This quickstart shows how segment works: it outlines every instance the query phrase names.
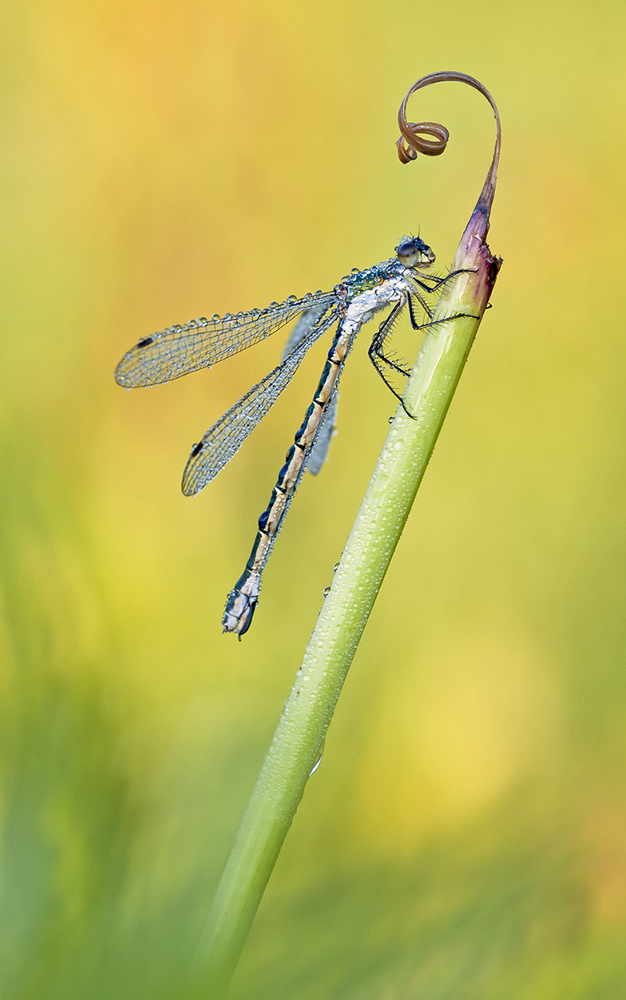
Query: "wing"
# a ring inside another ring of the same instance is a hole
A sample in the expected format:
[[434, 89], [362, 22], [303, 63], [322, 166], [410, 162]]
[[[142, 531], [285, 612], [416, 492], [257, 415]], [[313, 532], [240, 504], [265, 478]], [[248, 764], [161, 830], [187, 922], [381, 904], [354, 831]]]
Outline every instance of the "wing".
[[202, 318], [191, 321], [183, 326], [173, 326], [139, 341], [122, 359], [115, 370], [115, 380], [124, 388], [145, 387], [166, 382], [202, 368], [207, 368], [249, 347], [277, 331], [300, 313], [313, 307], [319, 308], [321, 315], [336, 300], [335, 293], [310, 293], [299, 299], [293, 296], [281, 303], [274, 303], [262, 310], [256, 309], [235, 314], [215, 315], [209, 320]]
[[182, 491], [187, 496], [195, 495], [212, 480], [239, 450], [248, 436], [265, 415], [291, 380], [308, 350], [333, 324], [338, 318], [333, 310], [329, 315], [321, 315], [305, 337], [301, 338], [286, 359], [231, 407], [206, 433], [200, 443], [194, 445], [183, 474]]
[[282, 355], [282, 360], [285, 360], [300, 343], [306, 338], [328, 307], [328, 305], [323, 301], [313, 304], [305, 309], [290, 333], [285, 344]]
[[[308, 457], [307, 470], [314, 475], [318, 475], [326, 459], [330, 445], [331, 439], [335, 432], [337, 413], [338, 394], [336, 388], [323, 415], [315, 440]], [[289, 355], [308, 334], [325, 310], [324, 305], [315, 305], [305, 311], [295, 325], [288, 338], [283, 353], [283, 359]]]

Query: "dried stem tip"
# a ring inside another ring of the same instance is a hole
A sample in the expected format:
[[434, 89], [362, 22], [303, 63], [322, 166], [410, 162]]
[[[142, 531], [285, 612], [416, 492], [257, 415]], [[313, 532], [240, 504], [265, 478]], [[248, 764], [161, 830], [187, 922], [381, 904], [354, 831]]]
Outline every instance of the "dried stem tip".
[[[496, 123], [496, 138], [493, 157], [482, 191], [474, 211], [484, 215], [487, 225], [483, 234], [483, 239], [487, 232], [489, 216], [495, 192], [501, 143], [501, 128], [498, 110], [492, 95], [478, 80], [466, 74], [454, 71], [442, 71], [426, 75], [421, 78], [409, 89], [399, 109], [398, 120], [401, 136], [396, 143], [399, 157], [404, 164], [416, 158], [418, 152], [428, 155], [440, 155], [446, 147], [449, 137], [449, 131], [442, 125], [431, 122], [411, 123], [407, 121], [406, 110], [408, 100], [416, 91], [434, 83], [447, 81], [462, 82], [479, 91], [489, 102], [494, 112]], [[437, 141], [422, 138], [423, 134], [435, 136]]]

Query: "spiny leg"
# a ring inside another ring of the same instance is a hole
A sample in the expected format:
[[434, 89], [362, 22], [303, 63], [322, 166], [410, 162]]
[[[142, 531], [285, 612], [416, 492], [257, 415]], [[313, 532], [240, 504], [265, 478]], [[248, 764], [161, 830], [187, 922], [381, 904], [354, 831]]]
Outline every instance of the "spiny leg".
[[418, 288], [413, 287], [408, 297], [409, 299], [409, 307], [412, 329], [417, 329], [413, 313], [413, 310], [411, 298], [414, 297], [418, 300], [424, 311], [429, 318], [432, 318], [433, 312], [423, 297], [417, 289]]
[[[411, 294], [418, 300], [425, 313], [431, 318], [433, 314], [432, 310], [423, 297], [418, 288], [429, 294], [433, 294], [440, 289], [449, 280], [459, 274], [464, 273], [475, 273], [470, 269], [457, 269], [440, 278], [429, 277], [427, 278], [413, 276], [412, 281], [413, 286]], [[412, 325], [414, 329], [418, 329], [413, 314], [411, 300], [409, 296], [409, 306]], [[427, 283], [432, 281], [432, 286]]]
[[368, 356], [375, 369], [387, 387], [398, 400], [406, 410], [400, 394], [390, 382], [384, 369], [383, 364], [393, 369], [403, 376], [408, 378], [411, 372], [400, 366], [391, 358], [385, 355], [382, 349], [386, 339], [390, 336], [394, 323], [401, 313], [406, 303], [401, 300], [394, 307], [391, 312], [380, 325], [371, 342], [368, 352]]
[[480, 319], [479, 315], [468, 313], [457, 313], [452, 315], [435, 320], [431, 319], [426, 323], [413, 326], [413, 330], [417, 331], [427, 329], [436, 325], [437, 325], [461, 318], [471, 318]]
[[[412, 278], [413, 282], [417, 284], [425, 291], [432, 294], [453, 277], [465, 273], [476, 273], [476, 269], [457, 269], [450, 272], [441, 278], [433, 276], [428, 276], [424, 275], [419, 277], [413, 274]], [[432, 287], [427, 283], [432, 282]]]
[[[384, 369], [383, 365], [394, 370], [404, 377], [409, 377], [411, 371], [400, 365], [391, 357], [383, 352], [383, 347], [386, 340], [390, 335], [394, 324], [408, 300], [411, 324], [414, 330], [423, 329], [431, 324], [433, 314], [432, 310], [417, 287], [430, 295], [438, 290], [453, 277], [462, 273], [469, 273], [471, 269], [457, 269], [440, 278], [412, 275], [411, 280], [412, 288], [405, 301], [399, 301], [394, 307], [389, 315], [379, 327], [371, 342], [368, 355], [377, 372], [390, 390], [400, 401], [404, 407], [401, 396], [391, 384]], [[419, 325], [416, 321], [413, 306], [412, 297], [416, 297], [429, 319], [429, 323]]]
[[[440, 278], [431, 277], [427, 278], [412, 276], [413, 287], [407, 297], [411, 324], [414, 330], [424, 329], [432, 324], [433, 311], [415, 286], [416, 284], [425, 291], [431, 294], [438, 290], [451, 278], [462, 273], [474, 273], [473, 269], [457, 269]], [[387, 386], [397, 398], [402, 399], [390, 384], [379, 362], [383, 363], [405, 377], [409, 377], [410, 371], [400, 366], [390, 356], [383, 354], [383, 345], [392, 332], [393, 325], [404, 307], [405, 302], [399, 301], [392, 311], [379, 327], [371, 342], [368, 354], [372, 363]], [[413, 296], [417, 299], [430, 320], [424, 324], [418, 324], [415, 318], [413, 303]]]
[[370, 359], [380, 373], [377, 363], [379, 360], [396, 371], [407, 378], [411, 372], [396, 363], [393, 358], [388, 356], [383, 353], [383, 347], [386, 340], [391, 335], [394, 323], [399, 317], [404, 308], [406, 302], [400, 300], [394, 307], [391, 312], [381, 324], [373, 337], [368, 351], [368, 355]]
[[[379, 327], [371, 342], [368, 352], [368, 356], [375, 369], [387, 387], [400, 402], [406, 414], [413, 420], [414, 417], [407, 408], [403, 398], [389, 381], [382, 365], [387, 365], [405, 377], [409, 377], [411, 373], [397, 364], [393, 359], [385, 355], [382, 350], [385, 341], [391, 333], [393, 325], [404, 307], [405, 302], [399, 302]], [[474, 314], [460, 313], [435, 320], [431, 318], [425, 324], [416, 324], [411, 299], [412, 292], [408, 297], [409, 312], [412, 326], [415, 331], [422, 330], [456, 319], [465, 317], [480, 318]], [[428, 315], [432, 318], [432, 313], [428, 310]]]
[[[419, 325], [417, 323], [414, 315], [412, 297], [410, 294], [408, 298], [409, 313], [411, 325], [414, 331], [415, 330], [419, 329]], [[432, 318], [432, 313], [430, 310], [426, 310], [429, 318]], [[420, 297], [420, 302], [423, 306], [424, 304]]]

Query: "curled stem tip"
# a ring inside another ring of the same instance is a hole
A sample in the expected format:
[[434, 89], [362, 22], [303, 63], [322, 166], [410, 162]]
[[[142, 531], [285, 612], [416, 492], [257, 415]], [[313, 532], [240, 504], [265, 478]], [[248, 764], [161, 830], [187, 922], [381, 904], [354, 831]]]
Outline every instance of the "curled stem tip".
[[[449, 131], [441, 124], [430, 122], [411, 123], [407, 121], [406, 110], [408, 99], [418, 90], [436, 82], [453, 81], [465, 83], [482, 93], [489, 102], [493, 110], [496, 122], [496, 138], [493, 157], [475, 211], [479, 212], [488, 220], [495, 191], [501, 143], [501, 128], [498, 110], [492, 95], [478, 80], [464, 73], [453, 71], [442, 71], [426, 75], [419, 79], [409, 90], [403, 100], [398, 113], [398, 120], [401, 136], [397, 141], [398, 156], [403, 164], [416, 159], [418, 152], [432, 156], [441, 154], [445, 150], [449, 137]], [[425, 138], [425, 136], [434, 136], [434, 140]]]

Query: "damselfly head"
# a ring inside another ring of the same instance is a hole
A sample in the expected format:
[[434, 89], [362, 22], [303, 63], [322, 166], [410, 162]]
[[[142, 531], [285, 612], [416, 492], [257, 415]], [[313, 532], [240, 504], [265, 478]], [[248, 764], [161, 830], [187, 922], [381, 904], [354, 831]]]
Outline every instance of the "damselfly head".
[[403, 266], [414, 268], [428, 268], [435, 260], [435, 255], [431, 248], [427, 245], [418, 237], [410, 237], [402, 240], [396, 248], [396, 254], [398, 259]]

